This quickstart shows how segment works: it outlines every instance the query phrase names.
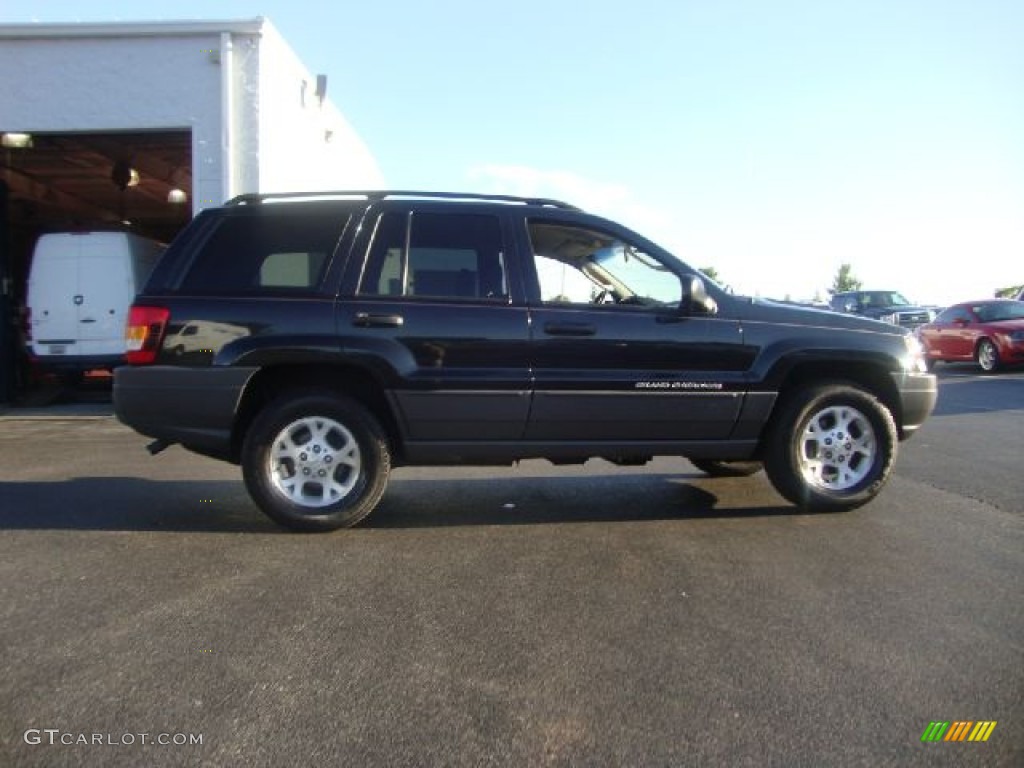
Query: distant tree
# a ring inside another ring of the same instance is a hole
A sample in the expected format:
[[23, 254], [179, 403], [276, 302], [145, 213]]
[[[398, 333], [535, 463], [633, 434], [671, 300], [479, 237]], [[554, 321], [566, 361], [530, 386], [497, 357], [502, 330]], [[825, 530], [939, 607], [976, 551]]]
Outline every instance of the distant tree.
[[699, 270], [716, 283], [721, 284], [721, 279], [715, 267], [704, 267]]
[[851, 264], [843, 263], [839, 268], [829, 292], [833, 294], [849, 291], [853, 291], [860, 290], [862, 286], [862, 281], [853, 276]]

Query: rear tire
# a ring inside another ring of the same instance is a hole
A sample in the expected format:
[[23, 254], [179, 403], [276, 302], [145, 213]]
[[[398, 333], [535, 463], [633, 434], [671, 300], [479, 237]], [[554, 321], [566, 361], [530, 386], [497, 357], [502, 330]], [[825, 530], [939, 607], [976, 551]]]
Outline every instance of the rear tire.
[[296, 531], [329, 531], [356, 525], [374, 509], [384, 492], [390, 470], [390, 452], [385, 434], [374, 417], [360, 404], [342, 395], [322, 390], [309, 390], [284, 395], [271, 403], [258, 414], [246, 434], [242, 451], [243, 478], [250, 495], [265, 514], [281, 525]]
[[688, 459], [697, 469], [712, 477], [743, 477], [752, 475], [764, 468], [760, 461], [734, 461], [703, 459]]
[[894, 465], [898, 439], [896, 427], [891, 413], [876, 397], [854, 385], [840, 384], [824, 384], [801, 389], [781, 404], [768, 429], [764, 448], [765, 468], [771, 483], [782, 496], [806, 511], [840, 511], [855, 508], [872, 500], [886, 483]]

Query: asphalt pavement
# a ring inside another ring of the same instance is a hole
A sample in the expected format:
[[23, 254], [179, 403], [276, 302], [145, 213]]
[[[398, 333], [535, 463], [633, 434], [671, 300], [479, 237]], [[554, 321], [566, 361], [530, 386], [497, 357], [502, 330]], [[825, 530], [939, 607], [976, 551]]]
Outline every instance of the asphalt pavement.
[[[577, 468], [530, 461], [511, 468], [397, 469], [380, 508], [359, 528], [327, 535], [292, 535], [273, 526], [248, 500], [236, 468], [174, 449], [150, 458], [143, 438], [119, 425], [101, 403], [66, 403], [64, 412], [8, 409], [0, 417], [0, 766], [325, 765], [385, 766], [680, 765], [1024, 765], [1024, 476], [1024, 372], [981, 378], [969, 367], [943, 369], [939, 408], [918, 436], [903, 445], [894, 478], [875, 503], [838, 515], [799, 515], [774, 493], [763, 474], [744, 479], [707, 479], [683, 460], [660, 459], [642, 468], [621, 469], [596, 460]], [[987, 742], [921, 742], [923, 732], [933, 722], [997, 722]]]

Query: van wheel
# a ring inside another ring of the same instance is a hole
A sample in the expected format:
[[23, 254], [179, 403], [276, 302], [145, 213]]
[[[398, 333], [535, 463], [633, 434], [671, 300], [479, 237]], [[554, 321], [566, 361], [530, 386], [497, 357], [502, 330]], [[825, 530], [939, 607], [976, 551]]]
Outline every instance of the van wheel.
[[753, 475], [762, 469], [761, 461], [733, 461], [702, 459], [688, 459], [697, 469], [712, 477], [741, 477]]
[[327, 531], [354, 526], [375, 508], [386, 488], [390, 467], [390, 453], [385, 435], [375, 418], [360, 404], [344, 396], [321, 390], [292, 393], [274, 401], [257, 415], [246, 435], [242, 451], [243, 476], [249, 493], [260, 508], [277, 523], [296, 531]]
[[766, 472], [775, 489], [786, 499], [807, 511], [840, 511], [855, 508], [873, 499], [885, 484], [892, 470], [897, 450], [897, 430], [891, 413], [876, 397], [854, 385], [831, 384], [807, 387], [797, 392], [780, 406], [767, 431], [764, 451]]

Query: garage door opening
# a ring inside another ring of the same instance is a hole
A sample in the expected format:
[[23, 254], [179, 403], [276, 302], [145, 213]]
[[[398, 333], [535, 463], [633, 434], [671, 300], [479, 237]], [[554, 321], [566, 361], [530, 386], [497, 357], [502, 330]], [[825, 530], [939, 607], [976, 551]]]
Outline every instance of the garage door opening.
[[189, 222], [193, 210], [193, 145], [191, 130], [67, 133], [16, 133], [0, 124], [0, 185], [0, 248], [0, 373], [0, 402], [10, 401], [27, 389], [32, 379], [24, 349], [24, 323], [27, 283], [33, 246], [40, 235], [51, 232], [123, 230], [167, 243]]

